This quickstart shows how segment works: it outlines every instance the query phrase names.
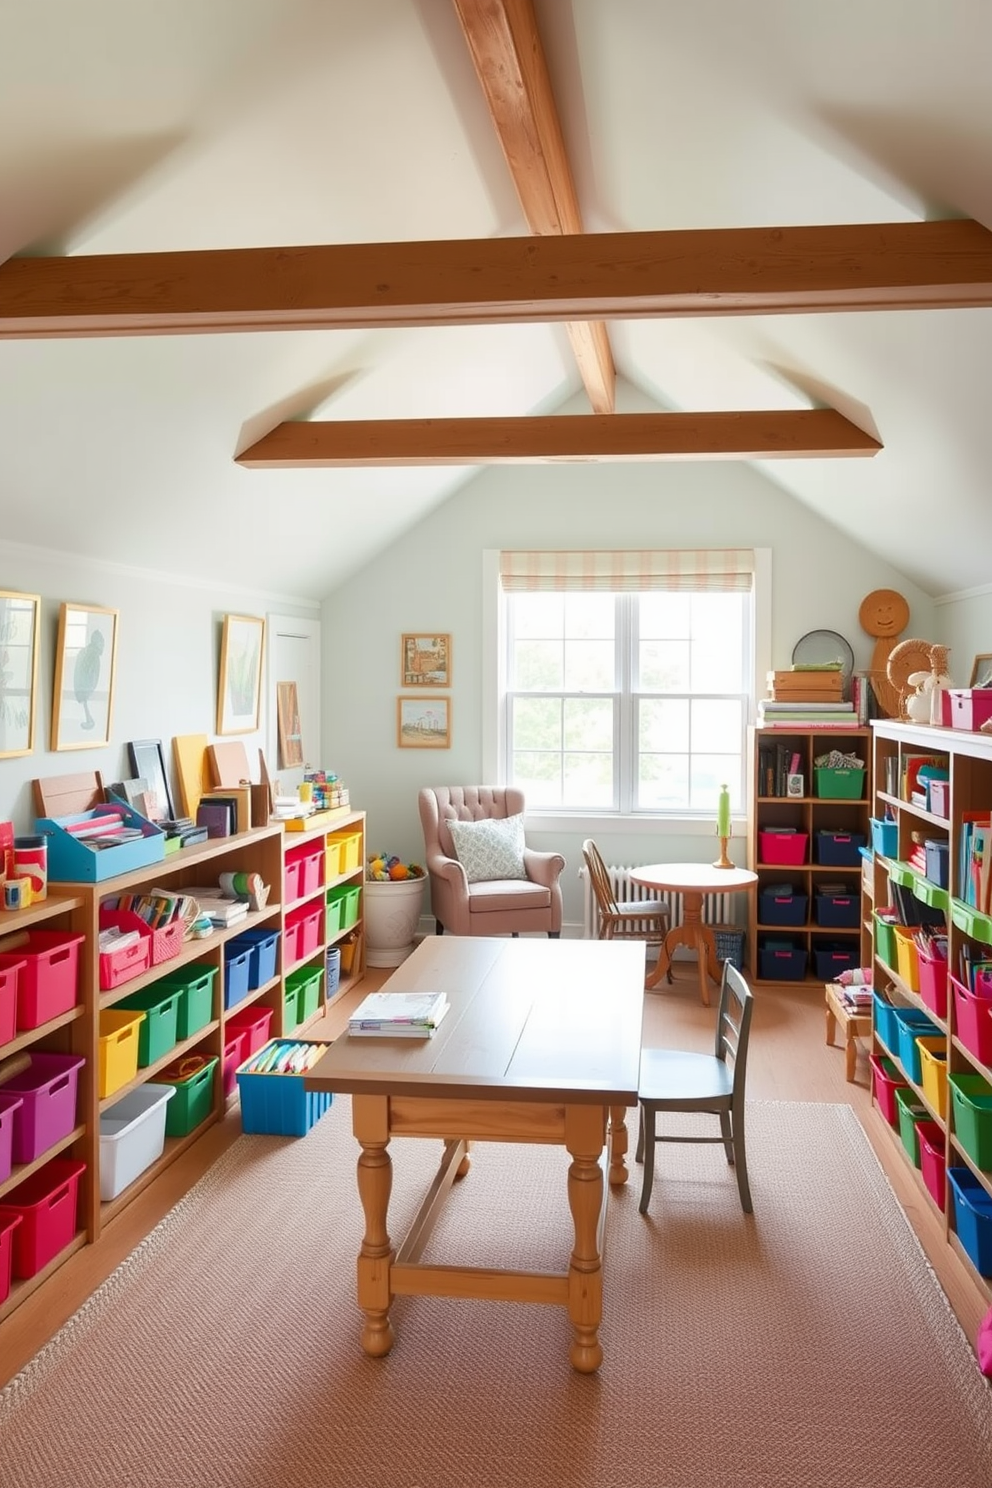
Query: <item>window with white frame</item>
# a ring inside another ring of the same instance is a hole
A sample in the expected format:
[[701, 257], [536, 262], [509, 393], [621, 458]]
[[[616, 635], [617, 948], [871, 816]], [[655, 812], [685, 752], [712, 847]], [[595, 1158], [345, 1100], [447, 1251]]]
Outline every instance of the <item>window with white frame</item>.
[[501, 721], [505, 779], [525, 791], [529, 808], [548, 811], [658, 815], [712, 815], [720, 785], [728, 783], [734, 808], [743, 806], [746, 733], [754, 673], [754, 554], [747, 550], [667, 551], [652, 553], [501, 553], [500, 562], [502, 656]]

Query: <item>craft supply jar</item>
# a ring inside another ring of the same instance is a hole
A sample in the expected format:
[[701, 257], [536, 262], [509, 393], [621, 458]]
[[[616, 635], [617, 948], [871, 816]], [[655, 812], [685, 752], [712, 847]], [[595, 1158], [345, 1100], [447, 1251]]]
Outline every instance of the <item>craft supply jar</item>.
[[15, 878], [26, 878], [30, 881], [31, 897], [32, 903], [45, 899], [47, 895], [48, 873], [48, 849], [47, 838], [43, 835], [23, 835], [14, 837], [14, 860]]

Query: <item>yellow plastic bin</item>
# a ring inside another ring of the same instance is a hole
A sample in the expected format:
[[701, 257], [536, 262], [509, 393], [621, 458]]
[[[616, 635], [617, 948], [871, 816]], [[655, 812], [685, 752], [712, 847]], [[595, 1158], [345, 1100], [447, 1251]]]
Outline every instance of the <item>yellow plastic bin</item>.
[[948, 1090], [946, 1045], [944, 1040], [931, 1037], [917, 1037], [916, 1042], [920, 1054], [921, 1076], [921, 1085], [925, 1099], [942, 1120], [946, 1120]]
[[895, 941], [897, 963], [895, 968], [899, 976], [913, 992], [919, 992], [919, 968], [918, 953], [912, 928], [900, 925], [894, 925], [893, 930]]
[[139, 1040], [139, 1029], [146, 1016], [145, 1011], [110, 1008], [99, 1013], [99, 1048], [98, 1093], [102, 1100], [136, 1077], [138, 1068]]

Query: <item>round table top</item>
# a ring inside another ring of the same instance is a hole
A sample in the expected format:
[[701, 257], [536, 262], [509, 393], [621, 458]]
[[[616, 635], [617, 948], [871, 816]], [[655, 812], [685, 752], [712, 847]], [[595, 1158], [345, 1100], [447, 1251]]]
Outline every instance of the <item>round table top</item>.
[[630, 876], [634, 881], [647, 887], [676, 891], [719, 892], [723, 891], [734, 892], [745, 889], [757, 882], [757, 874], [749, 869], [740, 868], [722, 869], [703, 862], [684, 863], [660, 863], [636, 867], [630, 870]]

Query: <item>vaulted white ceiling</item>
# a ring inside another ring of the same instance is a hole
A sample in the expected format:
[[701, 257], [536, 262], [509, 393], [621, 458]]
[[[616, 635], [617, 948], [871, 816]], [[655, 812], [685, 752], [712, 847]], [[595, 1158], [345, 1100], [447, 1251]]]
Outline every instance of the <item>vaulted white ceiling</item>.
[[[452, 0], [0, 0], [0, 257], [508, 237], [529, 230]], [[474, 466], [245, 470], [234, 457], [284, 419], [441, 418], [547, 414], [583, 387], [564, 325], [522, 324], [0, 340], [0, 537], [207, 579], [216, 574], [273, 592], [320, 597], [474, 475]], [[992, 229], [992, 7], [984, 0], [752, 0], [534, 0], [581, 219], [587, 232], [891, 223], [966, 216]], [[983, 308], [616, 320], [607, 327], [618, 374], [667, 411], [834, 408], [883, 444], [875, 458], [761, 461], [767, 477], [878, 552], [934, 595], [987, 583], [992, 543], [991, 309]]]

